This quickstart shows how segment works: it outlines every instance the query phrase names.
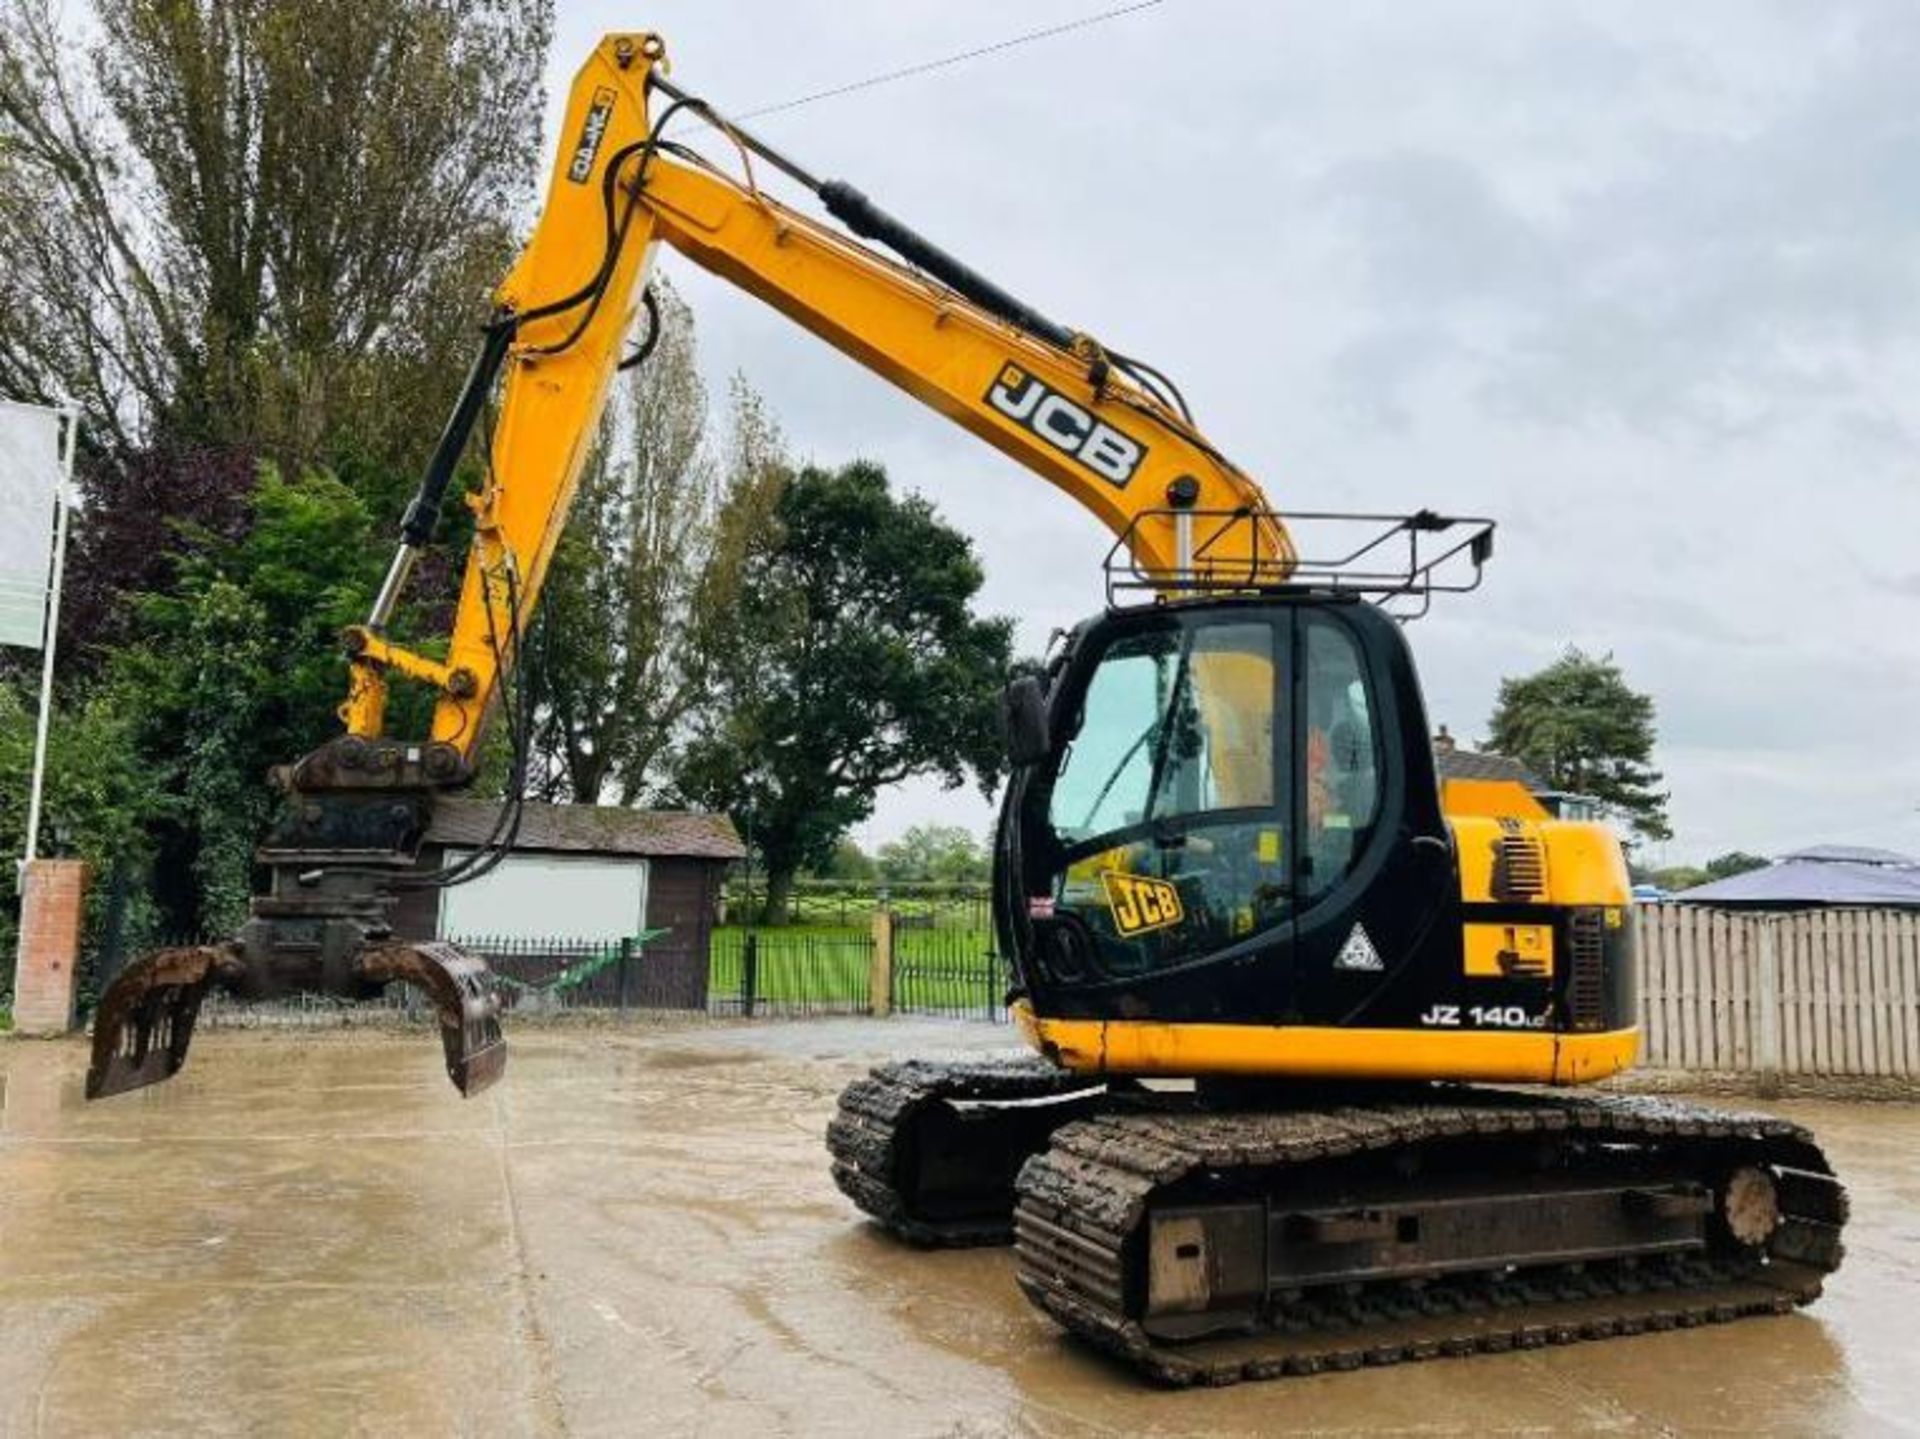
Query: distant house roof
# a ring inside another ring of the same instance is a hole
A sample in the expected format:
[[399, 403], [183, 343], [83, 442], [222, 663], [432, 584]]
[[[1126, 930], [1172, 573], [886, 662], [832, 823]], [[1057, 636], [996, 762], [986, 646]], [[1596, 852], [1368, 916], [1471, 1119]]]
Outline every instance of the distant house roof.
[[1739, 908], [1800, 908], [1820, 906], [1852, 906], [1920, 908], [1920, 860], [1891, 851], [1847, 846], [1817, 846], [1788, 854], [1771, 865], [1675, 893], [1675, 901]]
[[[686, 811], [643, 810], [609, 806], [557, 805], [529, 801], [524, 804], [515, 849], [535, 851], [728, 860], [744, 857], [745, 850], [728, 816]], [[491, 836], [500, 807], [497, 802], [468, 799], [438, 800], [425, 841], [451, 847], [482, 846]]]
[[1456, 746], [1449, 748], [1436, 745], [1435, 754], [1439, 779], [1515, 781], [1535, 793], [1545, 792], [1550, 787], [1522, 762], [1509, 756], [1464, 750]]
[[1821, 845], [1806, 848], [1784, 856], [1783, 860], [1800, 860], [1828, 863], [1848, 863], [1913, 869], [1920, 868], [1920, 859], [1893, 851], [1877, 848], [1841, 845]]

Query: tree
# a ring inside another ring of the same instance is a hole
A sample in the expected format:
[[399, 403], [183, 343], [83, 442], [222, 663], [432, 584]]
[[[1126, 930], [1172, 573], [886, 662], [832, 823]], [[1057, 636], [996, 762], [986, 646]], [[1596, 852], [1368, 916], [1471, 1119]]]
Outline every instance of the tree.
[[66, 674], [93, 672], [109, 648], [129, 640], [137, 616], [129, 596], [166, 592], [175, 582], [179, 565], [194, 548], [237, 544], [250, 524], [259, 461], [245, 446], [162, 446], [125, 453], [110, 464], [95, 462], [80, 472], [84, 498], [72, 542], [61, 615], [61, 645]]
[[855, 883], [867, 883], [879, 878], [880, 870], [874, 858], [866, 853], [857, 842], [848, 837], [843, 837], [836, 844], [829, 859], [813, 871], [814, 878]]
[[881, 846], [877, 856], [881, 873], [891, 883], [928, 882], [954, 884], [986, 881], [991, 867], [990, 858], [977, 837], [961, 826], [922, 823], [909, 828], [897, 839]]
[[[661, 330], [652, 357], [619, 388], [582, 481], [544, 593], [531, 655], [536, 709], [535, 747], [542, 762], [534, 787], [542, 798], [633, 804], [662, 788], [668, 752], [708, 690], [710, 650], [704, 637], [729, 620], [738, 588], [741, 545], [725, 543], [738, 521], [728, 510], [750, 501], [755, 475], [741, 472], [739, 453], [724, 465], [709, 442], [707, 393], [698, 373], [692, 317], [669, 284], [656, 282]], [[737, 379], [731, 397], [731, 433], [763, 424], [755, 396]]]
[[[137, 868], [149, 857], [148, 828], [167, 814], [169, 803], [159, 778], [141, 754], [137, 739], [140, 697], [124, 690], [95, 690], [76, 705], [56, 711], [49, 733], [41, 853], [84, 857], [104, 876], [121, 863]], [[15, 853], [25, 831], [37, 710], [33, 687], [0, 682], [0, 826], [10, 853]], [[0, 965], [0, 991], [11, 985], [14, 946], [13, 917], [18, 909], [18, 874], [14, 865], [0, 865], [0, 953], [10, 958]]]
[[1557, 662], [1527, 677], [1503, 679], [1489, 730], [1492, 749], [1523, 761], [1557, 789], [1589, 796], [1621, 813], [1639, 836], [1657, 840], [1672, 837], [1666, 813], [1667, 793], [1657, 788], [1663, 776], [1650, 766], [1655, 739], [1655, 709], [1652, 699], [1629, 688], [1611, 655], [1595, 658], [1571, 647]]
[[1634, 884], [1651, 884], [1668, 893], [1677, 893], [1705, 883], [1711, 878], [1704, 869], [1695, 866], [1679, 865], [1648, 869], [1629, 863], [1630, 876]]
[[1769, 867], [1773, 862], [1766, 857], [1736, 850], [1715, 857], [1707, 861], [1704, 872], [1709, 880], [1718, 880]]
[[473, 318], [505, 258], [533, 174], [553, 0], [94, 0], [98, 39], [89, 51], [64, 32], [55, 0], [0, 0], [0, 340], [0, 391], [40, 400], [61, 389], [85, 407], [87, 435], [116, 451], [144, 442], [257, 445], [290, 465], [320, 459], [338, 442], [409, 468], [425, 453], [462, 370]]
[[728, 625], [715, 635], [716, 697], [677, 765], [678, 788], [687, 799], [729, 812], [768, 866], [767, 916], [780, 916], [797, 870], [827, 862], [842, 834], [871, 814], [877, 792], [908, 777], [933, 773], [955, 788], [970, 774], [990, 789], [1000, 766], [996, 697], [1010, 660], [1012, 622], [971, 613], [982, 576], [967, 539], [944, 524], [925, 499], [892, 495], [881, 467], [857, 461], [835, 472], [809, 467], [780, 487], [770, 523], [749, 538], [738, 601]]
[[[371, 521], [364, 502], [342, 482], [322, 473], [287, 479], [268, 467], [244, 507], [244, 533], [235, 541], [189, 549], [170, 590], [140, 597], [133, 640], [113, 654], [101, 685], [129, 699], [143, 754], [169, 801], [169, 821], [160, 830], [162, 867], [182, 879], [161, 895], [174, 927], [224, 929], [245, 911], [252, 852], [271, 810], [265, 772], [306, 752], [339, 728], [335, 710], [346, 688], [337, 639], [343, 626], [361, 620], [383, 569], [383, 553], [371, 541]], [[421, 718], [400, 709], [394, 719], [401, 733]], [[402, 706], [418, 697], [398, 692]]]

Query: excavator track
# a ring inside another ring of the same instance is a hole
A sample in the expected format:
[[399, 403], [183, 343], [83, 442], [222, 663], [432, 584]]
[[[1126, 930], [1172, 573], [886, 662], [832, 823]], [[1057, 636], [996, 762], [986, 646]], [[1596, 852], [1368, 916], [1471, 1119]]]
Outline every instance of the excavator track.
[[1091, 1113], [1104, 1092], [1102, 1083], [1069, 1074], [1037, 1057], [1010, 1060], [946, 1062], [915, 1060], [880, 1065], [845, 1089], [827, 1135], [835, 1183], [863, 1211], [898, 1237], [923, 1248], [1004, 1245], [1012, 1240], [1013, 1184], [1022, 1163], [1042, 1148], [1058, 1126]]
[[1808, 1131], [1774, 1116], [1722, 1112], [1658, 1099], [1436, 1088], [1419, 1095], [1314, 1108], [1225, 1110], [1121, 1103], [1061, 1127], [1019, 1176], [1014, 1220], [1018, 1281], [1031, 1300], [1070, 1332], [1166, 1385], [1211, 1385], [1596, 1339], [1787, 1312], [1814, 1299], [1840, 1258], [1847, 1197]]

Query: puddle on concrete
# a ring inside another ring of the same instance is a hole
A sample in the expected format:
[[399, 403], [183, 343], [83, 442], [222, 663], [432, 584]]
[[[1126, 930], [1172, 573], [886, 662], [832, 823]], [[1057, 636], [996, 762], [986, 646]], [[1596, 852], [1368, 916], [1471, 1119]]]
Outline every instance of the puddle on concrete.
[[738, 1049], [708, 1050], [664, 1046], [646, 1052], [643, 1062], [655, 1069], [688, 1069], [736, 1067], [753, 1062], [759, 1057], [750, 1052]]

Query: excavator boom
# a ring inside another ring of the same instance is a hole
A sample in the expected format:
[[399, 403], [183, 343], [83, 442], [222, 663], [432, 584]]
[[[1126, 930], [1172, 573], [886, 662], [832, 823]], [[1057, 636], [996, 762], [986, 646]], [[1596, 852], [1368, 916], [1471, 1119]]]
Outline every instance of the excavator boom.
[[[604, 38], [575, 79], [539, 223], [497, 292], [482, 346], [402, 524], [401, 541], [365, 624], [347, 632], [348, 694], [340, 710], [343, 732], [273, 776], [289, 802], [258, 854], [270, 880], [240, 935], [227, 944], [136, 959], [102, 998], [88, 1093], [100, 1097], [168, 1079], [183, 1065], [201, 1002], [215, 987], [256, 999], [300, 991], [364, 998], [394, 979], [418, 985], [437, 1008], [453, 1082], [472, 1093], [502, 1072], [505, 1050], [480, 961], [444, 946], [399, 944], [387, 919], [391, 897], [405, 889], [459, 883], [484, 874], [513, 843], [513, 802], [484, 852], [434, 874], [413, 869], [435, 796], [468, 785], [488, 726], [504, 722], [516, 753], [525, 751], [525, 698], [513, 688], [518, 645], [532, 619], [627, 340], [645, 307], [648, 269], [661, 244], [754, 295], [1065, 492], [1091, 512], [1147, 573], [1221, 578], [1250, 587], [1286, 578], [1295, 560], [1293, 542], [1258, 487], [1194, 426], [1176, 392], [1153, 370], [1045, 317], [839, 181], [823, 181], [666, 79], [660, 37], [636, 32]], [[397, 642], [388, 631], [419, 553], [430, 543], [457, 469], [493, 396], [498, 416], [480, 442], [486, 462], [456, 610], [442, 659]], [[425, 739], [389, 736], [386, 706], [395, 678], [430, 687], [436, 698]], [[774, 199], [760, 185], [771, 171], [804, 188], [854, 233], [841, 232]], [[671, 138], [696, 121], [716, 129], [726, 168]]]
[[[623, 347], [638, 318], [653, 255], [662, 244], [761, 300], [1073, 497], [1155, 573], [1200, 565], [1256, 584], [1286, 578], [1294, 545], [1261, 489], [1196, 428], [1154, 372], [1043, 316], [882, 210], [846, 182], [820, 179], [665, 79], [659, 37], [640, 33], [604, 39], [576, 79], [540, 223], [495, 296], [496, 321], [408, 520], [403, 544], [368, 625], [355, 635], [355, 687], [344, 716], [348, 733], [372, 739], [383, 733], [384, 676], [395, 669], [439, 687], [432, 739], [473, 755], [501, 681], [500, 640], [531, 620]], [[501, 401], [447, 659], [440, 664], [380, 638], [415, 550], [425, 544], [449, 477], [496, 377]], [[806, 189], [855, 234], [834, 229], [780, 202], [760, 187], [770, 169]], [[716, 126], [727, 170], [668, 138], [693, 120]], [[1179, 514], [1258, 517], [1255, 521], [1202, 528]], [[892, 260], [854, 235], [894, 249]]]

